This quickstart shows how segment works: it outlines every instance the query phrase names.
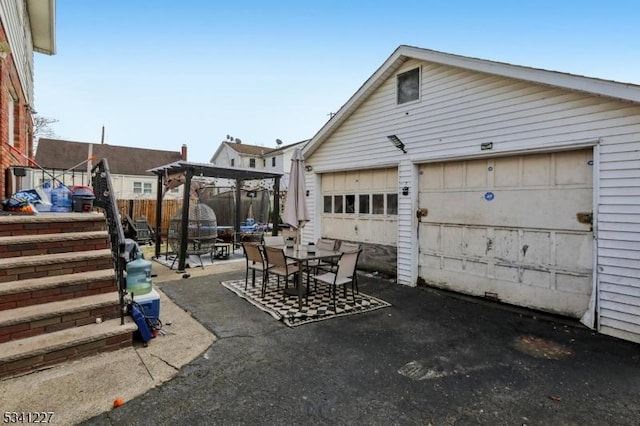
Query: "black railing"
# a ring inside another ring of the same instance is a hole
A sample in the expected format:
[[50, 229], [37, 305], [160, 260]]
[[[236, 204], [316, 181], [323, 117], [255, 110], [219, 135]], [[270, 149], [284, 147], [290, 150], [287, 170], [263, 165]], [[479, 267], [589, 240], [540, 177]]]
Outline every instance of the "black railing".
[[112, 257], [116, 274], [119, 297], [121, 316], [121, 324], [124, 324], [124, 318], [126, 310], [125, 298], [126, 290], [126, 285], [124, 272], [126, 267], [125, 248], [125, 237], [124, 232], [120, 218], [117, 204], [113, 189], [112, 181], [107, 159], [102, 159], [97, 165], [92, 168], [91, 174], [92, 184], [95, 196], [94, 205], [104, 210], [107, 222], [111, 245]]

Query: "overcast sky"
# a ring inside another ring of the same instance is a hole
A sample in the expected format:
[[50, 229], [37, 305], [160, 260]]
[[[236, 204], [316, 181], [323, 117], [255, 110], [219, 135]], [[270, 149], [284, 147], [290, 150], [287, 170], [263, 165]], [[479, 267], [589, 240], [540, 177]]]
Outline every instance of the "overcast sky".
[[35, 107], [39, 115], [60, 120], [51, 127], [60, 139], [100, 143], [102, 125], [108, 144], [177, 151], [187, 143], [190, 161], [207, 162], [228, 134], [246, 143], [274, 147], [276, 138], [287, 144], [311, 138], [324, 124], [402, 43], [449, 53], [624, 82], [640, 84], [640, 3], [635, 1], [489, 0], [320, 1], [114, 0], [107, 1], [57, 0], [56, 32], [57, 55], [35, 54]]

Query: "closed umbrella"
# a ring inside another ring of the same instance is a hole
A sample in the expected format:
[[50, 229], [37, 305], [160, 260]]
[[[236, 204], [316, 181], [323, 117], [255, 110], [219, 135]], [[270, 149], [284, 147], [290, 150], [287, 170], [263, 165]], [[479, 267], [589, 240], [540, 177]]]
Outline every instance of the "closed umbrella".
[[297, 240], [299, 244], [301, 239], [300, 229], [310, 220], [305, 198], [306, 194], [304, 173], [305, 169], [304, 160], [300, 149], [296, 149], [293, 154], [291, 162], [291, 169], [289, 178], [289, 182], [284, 209], [284, 223], [288, 224], [297, 230]]

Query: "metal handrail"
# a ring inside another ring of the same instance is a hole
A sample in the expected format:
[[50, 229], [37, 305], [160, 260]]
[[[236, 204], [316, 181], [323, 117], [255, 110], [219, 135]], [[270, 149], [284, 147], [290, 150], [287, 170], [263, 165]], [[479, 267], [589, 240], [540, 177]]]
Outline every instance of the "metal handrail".
[[107, 159], [103, 158], [91, 169], [91, 177], [95, 198], [94, 205], [104, 210], [107, 222], [111, 245], [112, 258], [114, 265], [119, 296], [121, 319], [121, 324], [124, 325], [124, 319], [126, 311], [126, 305], [125, 301], [126, 289], [125, 275], [126, 261], [125, 254], [126, 250], [124, 230], [120, 218], [116, 198], [114, 194], [112, 181]]

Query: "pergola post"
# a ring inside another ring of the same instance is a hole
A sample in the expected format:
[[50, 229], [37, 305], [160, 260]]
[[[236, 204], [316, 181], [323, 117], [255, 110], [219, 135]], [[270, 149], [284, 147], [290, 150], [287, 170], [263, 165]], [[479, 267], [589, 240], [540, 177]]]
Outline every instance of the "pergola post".
[[274, 177], [274, 207], [272, 213], [272, 235], [274, 236], [278, 235], [280, 216], [279, 190], [280, 184], [280, 177]]
[[155, 258], [159, 258], [160, 254], [161, 246], [161, 234], [162, 214], [163, 186], [162, 175], [158, 175], [157, 184], [156, 212], [155, 238]]
[[236, 183], [235, 206], [234, 229], [234, 243], [239, 244], [240, 242], [236, 240], [237, 236], [240, 234], [241, 212], [241, 185], [243, 181], [239, 179], [236, 179]]
[[178, 268], [178, 272], [184, 272], [186, 264], [186, 257], [188, 245], [189, 217], [190, 194], [191, 182], [193, 175], [193, 169], [187, 169], [185, 175], [182, 212], [180, 248]]

